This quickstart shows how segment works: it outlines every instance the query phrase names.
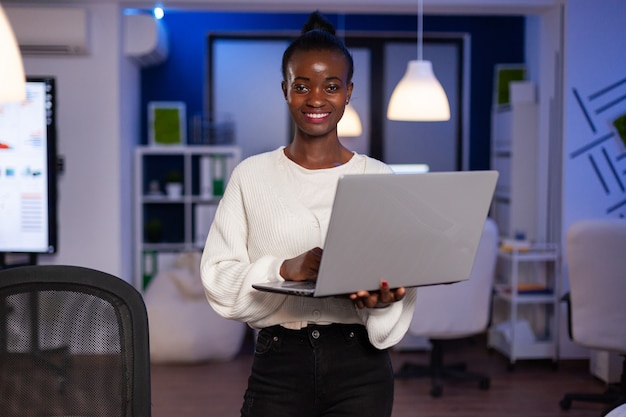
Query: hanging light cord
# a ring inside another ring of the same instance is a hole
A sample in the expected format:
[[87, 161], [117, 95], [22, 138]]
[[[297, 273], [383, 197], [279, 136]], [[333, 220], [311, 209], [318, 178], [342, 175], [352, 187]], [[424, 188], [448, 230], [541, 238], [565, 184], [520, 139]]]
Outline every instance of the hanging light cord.
[[423, 61], [423, 38], [422, 40], [423, 34], [423, 0], [418, 0], [418, 9], [417, 20], [418, 34], [417, 53], [417, 57], [418, 61]]

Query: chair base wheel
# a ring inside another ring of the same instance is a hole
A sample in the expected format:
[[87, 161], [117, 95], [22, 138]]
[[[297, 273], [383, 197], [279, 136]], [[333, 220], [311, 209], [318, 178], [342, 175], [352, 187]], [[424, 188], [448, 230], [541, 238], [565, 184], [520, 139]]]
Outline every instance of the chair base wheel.
[[490, 379], [486, 378], [479, 380], [479, 388], [482, 390], [488, 390], [490, 387]]
[[568, 410], [571, 408], [572, 402], [570, 399], [566, 398], [563, 398], [559, 403], [560, 408], [563, 410]]
[[443, 393], [443, 387], [441, 386], [436, 386], [431, 389], [430, 394], [432, 397], [437, 398], [441, 397]]

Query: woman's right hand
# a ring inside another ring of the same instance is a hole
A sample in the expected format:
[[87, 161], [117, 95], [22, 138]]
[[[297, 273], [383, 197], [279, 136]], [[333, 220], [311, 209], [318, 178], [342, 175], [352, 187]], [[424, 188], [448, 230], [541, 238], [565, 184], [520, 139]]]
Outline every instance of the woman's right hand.
[[285, 280], [292, 281], [316, 280], [323, 251], [320, 247], [316, 247], [294, 258], [288, 259], [283, 262], [280, 269], [280, 274]]

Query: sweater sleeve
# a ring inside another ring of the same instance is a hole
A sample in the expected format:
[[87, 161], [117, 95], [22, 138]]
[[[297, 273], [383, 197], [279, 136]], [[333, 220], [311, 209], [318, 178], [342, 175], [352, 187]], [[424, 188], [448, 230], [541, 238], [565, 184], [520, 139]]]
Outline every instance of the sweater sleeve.
[[391, 347], [399, 342], [404, 336], [411, 322], [413, 315], [416, 298], [416, 288], [407, 288], [405, 296], [401, 301], [396, 302], [385, 308], [380, 308], [362, 309], [357, 311], [368, 332], [369, 339], [373, 346], [382, 349]]
[[237, 167], [233, 173], [223, 197], [220, 202], [208, 236], [201, 260], [201, 278], [208, 301], [215, 311], [225, 318], [247, 322], [258, 320], [271, 314], [278, 309], [286, 297], [254, 291], [252, 283], [273, 279], [280, 280], [279, 269], [283, 259], [273, 256], [267, 255], [253, 261], [250, 259], [246, 243], [249, 230], [241, 188], [241, 178]]

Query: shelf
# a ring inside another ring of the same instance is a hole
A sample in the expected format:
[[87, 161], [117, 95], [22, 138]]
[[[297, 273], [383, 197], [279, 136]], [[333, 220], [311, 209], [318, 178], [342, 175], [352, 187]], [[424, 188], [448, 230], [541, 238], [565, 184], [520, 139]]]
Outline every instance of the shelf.
[[[232, 171], [241, 159], [240, 148], [236, 146], [207, 146], [194, 145], [190, 146], [155, 147], [147, 146], [137, 147], [135, 153], [135, 217], [134, 234], [136, 242], [134, 285], [141, 290], [148, 284], [152, 276], [158, 272], [155, 268], [146, 268], [146, 252], [157, 258], [162, 255], [186, 251], [202, 251], [216, 209]], [[165, 192], [165, 183], [172, 171], [176, 171], [182, 184], [181, 196], [168, 196]], [[158, 261], [150, 260], [150, 264], [160, 265]]]
[[494, 286], [495, 296], [503, 300], [510, 302], [516, 302], [520, 304], [531, 304], [554, 303], [558, 301], [553, 289], [547, 288], [541, 291], [535, 291], [531, 292], [519, 291], [514, 295], [511, 291], [511, 286], [506, 284], [497, 284]]
[[557, 261], [559, 256], [558, 247], [553, 244], [534, 244], [528, 249], [515, 249], [507, 250], [500, 248], [499, 251], [499, 256], [503, 259], [511, 261], [515, 260], [519, 262], [551, 261]]
[[490, 348], [494, 348], [502, 354], [510, 358], [511, 363], [515, 363], [516, 360], [553, 358], [555, 362], [557, 357], [556, 344], [552, 341], [546, 341], [536, 340], [531, 342], [515, 340], [513, 343], [509, 341], [503, 332], [493, 330], [488, 331], [488, 344]]
[[[555, 362], [558, 358], [558, 317], [560, 261], [560, 253], [557, 245], [535, 243], [528, 245], [521, 244], [515, 245], [516, 241], [511, 241], [506, 249], [499, 248], [498, 257], [499, 274], [494, 285], [494, 300], [492, 316], [497, 318], [492, 324], [489, 331], [488, 344], [509, 358], [512, 364], [519, 359], [535, 359], [552, 358]], [[533, 328], [544, 337], [536, 338]], [[496, 313], [496, 306], [503, 308]], [[517, 323], [513, 327], [510, 323]]]

